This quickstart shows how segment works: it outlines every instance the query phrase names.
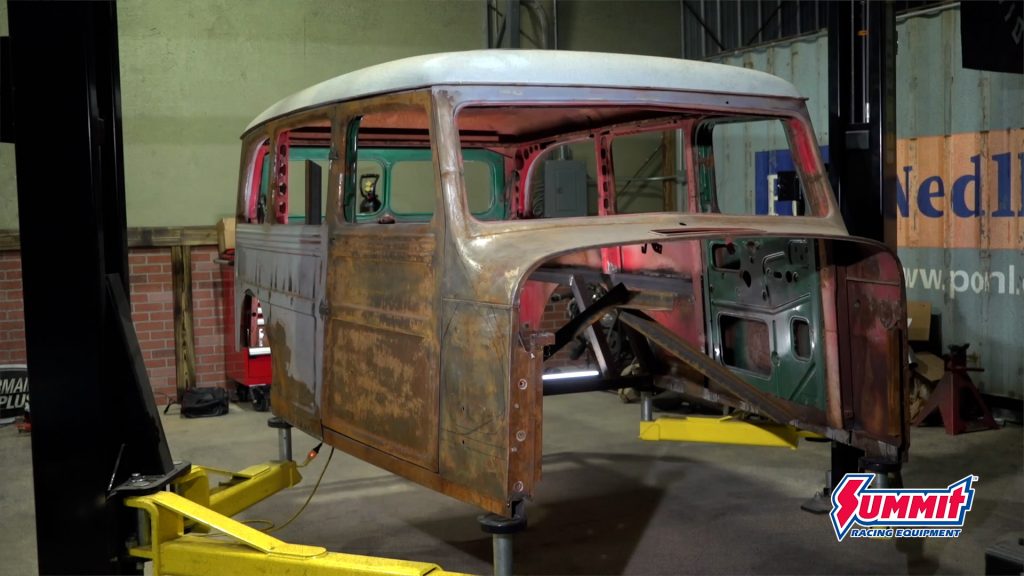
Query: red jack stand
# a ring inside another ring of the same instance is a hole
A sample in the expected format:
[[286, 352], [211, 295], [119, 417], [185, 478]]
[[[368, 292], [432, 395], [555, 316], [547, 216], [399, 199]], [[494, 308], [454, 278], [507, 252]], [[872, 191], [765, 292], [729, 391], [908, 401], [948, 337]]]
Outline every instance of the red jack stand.
[[[966, 366], [966, 351], [970, 344], [960, 346], [950, 345], [950, 354], [945, 357], [945, 374], [926, 404], [913, 422], [913, 426], [921, 426], [928, 417], [938, 410], [947, 434], [954, 435], [984, 429], [999, 429], [998, 425], [993, 418], [979, 391], [969, 376], [967, 372], [982, 372], [984, 368], [970, 368]], [[981, 417], [977, 419], [965, 420], [961, 408], [961, 403], [966, 398], [968, 406], [973, 403], [976, 408], [980, 410]]]

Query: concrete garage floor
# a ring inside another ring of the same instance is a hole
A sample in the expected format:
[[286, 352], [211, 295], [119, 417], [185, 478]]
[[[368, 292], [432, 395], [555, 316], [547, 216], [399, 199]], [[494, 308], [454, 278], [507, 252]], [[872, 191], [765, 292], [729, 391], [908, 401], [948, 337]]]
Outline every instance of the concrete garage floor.
[[[982, 574], [986, 547], [1024, 527], [1024, 448], [1020, 426], [950, 437], [939, 428], [913, 429], [911, 461], [904, 469], [905, 484], [911, 487], [943, 487], [969, 473], [978, 475], [975, 501], [960, 539], [848, 540], [836, 542], [828, 517], [801, 512], [800, 503], [821, 485], [828, 462], [828, 444], [804, 442], [799, 450], [690, 444], [646, 443], [636, 440], [639, 406], [622, 404], [614, 394], [593, 393], [545, 399], [544, 479], [529, 509], [530, 528], [516, 540], [516, 572], [536, 574]], [[474, 573], [490, 573], [490, 540], [476, 525], [477, 509], [423, 488], [336, 451], [317, 495], [305, 513], [277, 536], [293, 542], [322, 545], [334, 551], [435, 562], [446, 569]], [[163, 418], [174, 458], [226, 468], [239, 469], [277, 456], [276, 432], [265, 425], [268, 414], [254, 412], [246, 405], [233, 405], [229, 415], [191, 421], [172, 415]], [[0, 574], [28, 574], [36, 572], [36, 561], [29, 439], [10, 426], [0, 429]], [[329, 452], [326, 448], [306, 470], [302, 484], [250, 509], [241, 516], [283, 522], [304, 502]], [[313, 438], [295, 433], [295, 453], [300, 456], [315, 445]]]

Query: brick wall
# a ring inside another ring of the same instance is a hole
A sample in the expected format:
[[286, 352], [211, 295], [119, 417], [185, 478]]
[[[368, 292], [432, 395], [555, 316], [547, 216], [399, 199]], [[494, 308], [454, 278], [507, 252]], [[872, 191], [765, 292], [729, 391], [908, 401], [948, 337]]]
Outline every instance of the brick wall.
[[132, 249], [129, 254], [130, 283], [133, 321], [148, 374], [159, 405], [163, 404], [166, 396], [175, 397], [176, 375], [173, 318], [172, 284], [170, 250], [166, 248]]
[[[158, 404], [163, 404], [176, 395], [176, 377], [170, 248], [165, 248], [131, 249], [129, 261], [133, 318], [143, 357]], [[226, 382], [224, 362], [224, 312], [220, 265], [214, 262], [218, 255], [215, 246], [192, 247], [193, 328], [198, 386], [224, 386]], [[20, 364], [26, 361], [25, 352], [20, 253], [0, 251], [0, 364]], [[564, 299], [547, 303], [540, 328], [553, 332], [563, 325], [567, 318], [568, 289], [564, 289], [560, 294]], [[572, 346], [568, 346], [544, 364], [546, 370], [585, 367], [588, 360], [587, 353], [576, 360], [569, 358]]]
[[215, 246], [193, 248], [192, 253], [193, 326], [197, 376], [197, 386], [222, 386], [226, 384], [224, 357], [224, 310], [221, 275], [221, 265], [214, 261], [219, 257]]
[[[552, 299], [548, 301], [541, 319], [540, 329], [554, 333], [568, 321], [567, 308], [571, 298], [571, 290], [566, 287], [557, 288]], [[574, 361], [570, 356], [575, 343], [570, 343], [544, 363], [544, 371], [564, 371], [570, 369], [583, 369], [587, 367], [590, 354], [589, 350]]]
[[[132, 314], [144, 361], [158, 405], [176, 396], [176, 377], [172, 288], [170, 248], [151, 248], [147, 249], [132, 249], [129, 254]], [[193, 314], [197, 378], [198, 386], [224, 386], [223, 335], [221, 278], [219, 267], [214, 261], [217, 256], [216, 247], [204, 246], [191, 249], [192, 267]], [[0, 364], [26, 363], [24, 335], [20, 253], [16, 252], [0, 252]]]

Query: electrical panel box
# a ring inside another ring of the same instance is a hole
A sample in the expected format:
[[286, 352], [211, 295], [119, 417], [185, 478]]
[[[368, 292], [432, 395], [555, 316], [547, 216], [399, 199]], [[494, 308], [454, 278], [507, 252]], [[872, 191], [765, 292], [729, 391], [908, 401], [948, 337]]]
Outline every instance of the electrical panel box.
[[588, 216], [587, 175], [586, 165], [583, 161], [575, 160], [550, 160], [544, 163], [545, 200], [544, 215], [548, 217], [563, 217]]

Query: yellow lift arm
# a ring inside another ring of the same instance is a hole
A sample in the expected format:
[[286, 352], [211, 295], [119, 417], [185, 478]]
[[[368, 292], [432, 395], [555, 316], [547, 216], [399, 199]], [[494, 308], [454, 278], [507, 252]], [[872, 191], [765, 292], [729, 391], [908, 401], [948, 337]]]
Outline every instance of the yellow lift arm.
[[663, 417], [650, 421], [640, 421], [640, 439], [651, 441], [678, 441], [742, 445], [797, 448], [800, 437], [817, 436], [790, 426], [771, 423], [755, 423], [728, 416], [722, 417], [691, 416], [687, 417]]
[[[140, 544], [130, 549], [130, 555], [153, 561], [153, 574], [245, 576], [256, 574], [327, 576], [344, 575], [450, 575], [434, 564], [328, 552], [324, 547], [289, 544], [229, 517], [279, 491], [297, 484], [301, 479], [295, 461], [285, 460], [254, 466], [237, 473], [197, 466], [173, 483], [175, 491], [162, 491], [147, 495], [126, 498], [125, 505], [141, 510], [146, 521], [140, 531]], [[209, 482], [210, 472], [229, 476], [227, 481], [212, 489]], [[186, 526], [190, 527], [190, 533], [185, 533]]]

